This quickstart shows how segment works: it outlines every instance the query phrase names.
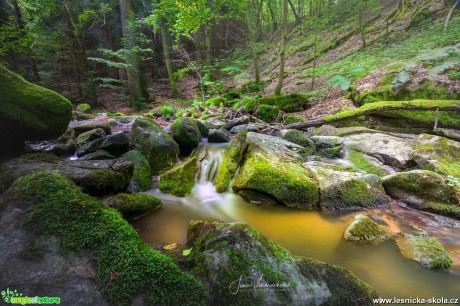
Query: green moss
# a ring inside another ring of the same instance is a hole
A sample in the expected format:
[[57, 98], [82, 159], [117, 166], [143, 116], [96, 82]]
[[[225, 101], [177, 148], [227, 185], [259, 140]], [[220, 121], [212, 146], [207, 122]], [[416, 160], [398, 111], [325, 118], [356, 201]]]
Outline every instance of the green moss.
[[50, 90], [31, 83], [25, 80], [20, 76], [8, 70], [2, 65], [0, 65], [0, 91], [2, 94], [0, 112], [0, 129], [4, 131], [11, 130], [14, 126], [14, 133], [3, 133], [1, 141], [17, 143], [26, 140], [45, 140], [59, 137], [65, 132], [72, 117], [72, 105], [66, 98]]
[[413, 14], [411, 21], [408, 28], [410, 28], [418, 26], [426, 20], [427, 20], [431, 17], [431, 13], [429, 9], [430, 8], [422, 8]]
[[234, 104], [233, 108], [236, 109], [242, 109], [250, 113], [252, 113], [255, 109], [257, 104], [256, 103], [254, 98], [250, 97], [245, 97], [238, 102]]
[[368, 186], [365, 182], [357, 179], [350, 179], [339, 184], [335, 184], [322, 190], [321, 195], [321, 207], [325, 209], [343, 209], [359, 207], [364, 207], [369, 208], [377, 206], [379, 204], [375, 194]]
[[454, 80], [460, 80], [460, 71], [453, 70], [448, 73], [448, 75], [449, 79]]
[[134, 168], [132, 180], [139, 185], [140, 190], [146, 190], [150, 188], [151, 182], [151, 178], [152, 176], [150, 166], [146, 158], [138, 150], [132, 150], [120, 156], [123, 158], [129, 160], [133, 162]]
[[81, 103], [83, 104], [79, 104], [76, 109], [77, 112], [85, 113], [89, 113], [91, 109], [91, 106], [90, 105], [86, 103]]
[[290, 115], [292, 116], [285, 117], [287, 118], [284, 121], [284, 122], [286, 125], [300, 122], [305, 122], [306, 120], [302, 118], [294, 116]]
[[439, 242], [431, 237], [423, 236], [416, 236], [408, 234], [403, 234], [403, 236], [397, 239], [398, 246], [403, 254], [405, 256], [421, 263], [424, 267], [432, 269], [447, 269], [452, 265], [452, 261], [447, 252]]
[[121, 213], [125, 219], [129, 220], [140, 216], [148, 212], [161, 206], [161, 201], [157, 198], [153, 196], [145, 194], [129, 194], [121, 193], [103, 200], [103, 203], [115, 209]]
[[113, 115], [116, 117], [117, 116], [121, 117], [125, 117], [126, 115], [124, 113], [120, 112], [117, 112]]
[[278, 107], [262, 104], [260, 105], [259, 105], [255, 114], [255, 116], [259, 119], [269, 123], [272, 122], [276, 121], [278, 117], [279, 111]]
[[127, 173], [125, 174], [108, 169], [104, 169], [102, 170], [96, 170], [91, 172], [83, 183], [86, 187], [85, 189], [92, 194], [105, 194], [110, 193], [110, 191], [116, 190], [120, 191], [124, 189], [128, 185], [131, 180], [131, 174]]
[[173, 194], [177, 196], [184, 196], [190, 193], [194, 187], [195, 179], [195, 175], [197, 171], [197, 159], [198, 158], [194, 157], [178, 165], [166, 172], [160, 175], [159, 189], [163, 192]]
[[173, 117], [176, 112], [176, 109], [174, 105], [165, 105], [161, 106], [161, 114], [164, 118], [169, 120], [172, 116]]
[[318, 186], [301, 166], [290, 162], [273, 162], [270, 158], [253, 153], [249, 153], [246, 157], [246, 159], [238, 174], [232, 187], [236, 192], [247, 189], [257, 191], [266, 194], [287, 206], [306, 209], [317, 207], [319, 199]]
[[186, 117], [187, 118], [179, 118], [175, 119], [171, 126], [171, 132], [174, 139], [178, 144], [181, 149], [182, 153], [187, 153], [198, 146], [201, 137], [199, 129], [194, 119]]
[[287, 130], [282, 130], [279, 135], [282, 138], [288, 141], [301, 146], [305, 148], [306, 154], [307, 155], [313, 155], [315, 151], [315, 147], [314, 143], [305, 136], [301, 131], [294, 129], [291, 129]]
[[348, 152], [347, 159], [352, 163], [358, 168], [361, 170], [367, 172], [365, 173], [375, 174], [379, 176], [384, 176], [390, 173], [388, 173], [384, 168], [371, 163], [365, 156], [364, 154], [354, 150], [350, 149]]
[[383, 229], [381, 229], [377, 223], [368, 217], [362, 214], [358, 214], [360, 215], [355, 216], [352, 223], [349, 226], [345, 232], [344, 237], [348, 240], [368, 240], [383, 239], [387, 238], [387, 235]]
[[292, 112], [301, 111], [307, 108], [309, 103], [308, 97], [300, 94], [288, 94], [290, 95], [258, 99], [256, 102], [260, 105], [268, 105], [277, 106], [281, 110], [287, 112]]
[[96, 282], [102, 294], [111, 305], [129, 305], [134, 297], [139, 294], [145, 297], [148, 305], [166, 304], [177, 305], [187, 301], [191, 304], [204, 305], [206, 294], [202, 285], [191, 275], [183, 272], [167, 257], [157, 252], [152, 248], [140, 240], [138, 234], [131, 225], [122, 218], [120, 213], [113, 209], [102, 205], [95, 199], [83, 193], [70, 182], [58, 174], [51, 172], [42, 172], [18, 179], [5, 195], [12, 201], [25, 201], [31, 204], [23, 223], [35, 232], [47, 236], [55, 236], [59, 239], [61, 252], [71, 251], [80, 252], [90, 255], [96, 266]]
[[245, 151], [246, 145], [247, 130], [243, 130], [233, 139], [225, 150], [222, 162], [217, 173], [216, 178], [214, 183], [216, 187], [216, 191], [220, 193], [225, 192], [228, 188], [229, 184], [242, 160]]

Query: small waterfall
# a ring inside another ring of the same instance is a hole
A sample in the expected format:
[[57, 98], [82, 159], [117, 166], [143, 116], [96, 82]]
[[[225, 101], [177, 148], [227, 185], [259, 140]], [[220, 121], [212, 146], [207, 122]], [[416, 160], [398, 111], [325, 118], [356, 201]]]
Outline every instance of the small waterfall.
[[196, 178], [196, 183], [201, 184], [206, 184], [210, 182], [212, 183], [215, 179], [218, 171], [223, 159], [224, 146], [203, 146], [198, 153], [198, 158], [200, 162], [200, 168]]

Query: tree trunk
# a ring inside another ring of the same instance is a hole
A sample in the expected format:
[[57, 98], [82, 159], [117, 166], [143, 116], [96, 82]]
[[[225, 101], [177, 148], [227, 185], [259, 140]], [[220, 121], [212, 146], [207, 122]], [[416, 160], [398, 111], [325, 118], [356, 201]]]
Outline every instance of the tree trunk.
[[282, 21], [282, 39], [280, 53], [280, 58], [279, 71], [278, 82], [275, 91], [275, 96], [277, 96], [281, 95], [281, 91], [283, 84], [285, 65], [286, 54], [287, 42], [287, 18], [288, 4], [288, 0], [284, 0], [283, 2]]
[[253, 28], [251, 19], [248, 11], [246, 14], [246, 20], [248, 29], [249, 41], [250, 46], [253, 59], [254, 68], [255, 76], [255, 80], [258, 84], [259, 83], [261, 79], [260, 74], [259, 63], [259, 59], [257, 47], [256, 43], [255, 32]]
[[272, 32], [275, 32], [277, 29], [278, 28], [275, 15], [270, 1], [267, 2], [272, 21]]
[[288, 2], [293, 12], [295, 19], [295, 20], [297, 24], [300, 23], [300, 19], [291, 0], [288, 0]]
[[205, 30], [205, 34], [206, 52], [206, 64], [207, 66], [211, 66], [212, 61], [211, 56], [212, 45], [211, 44], [211, 29], [210, 25], [206, 25]]
[[135, 46], [134, 37], [134, 29], [130, 25], [131, 15], [133, 11], [132, 6], [132, 0], [120, 0], [120, 10], [121, 18], [122, 30], [124, 41], [124, 46], [127, 51], [126, 63], [130, 66], [127, 70], [128, 84], [128, 89], [130, 97], [130, 107], [134, 106], [134, 103], [144, 101], [146, 97], [145, 90], [143, 85], [138, 56], [133, 50]]
[[447, 31], [448, 25], [449, 22], [456, 8], [458, 8], [460, 4], [460, 0], [456, 0], [455, 4], [453, 6], [449, 12], [447, 17], [445, 21], [444, 27], [444, 31]]
[[178, 96], [178, 91], [176, 86], [176, 82], [170, 57], [170, 40], [168, 28], [166, 24], [166, 22], [162, 16], [159, 21], [160, 29], [161, 29], [162, 39], [164, 52], [165, 62], [167, 70], [170, 83], [174, 96]]

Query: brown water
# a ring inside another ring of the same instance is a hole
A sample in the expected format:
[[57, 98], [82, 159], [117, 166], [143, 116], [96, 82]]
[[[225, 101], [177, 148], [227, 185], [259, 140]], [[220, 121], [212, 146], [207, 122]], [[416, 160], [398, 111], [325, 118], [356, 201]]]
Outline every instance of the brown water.
[[343, 239], [343, 233], [354, 216], [360, 212], [337, 213], [295, 210], [282, 207], [261, 208], [250, 204], [239, 196], [231, 192], [217, 194], [211, 182], [222, 156], [223, 146], [213, 146], [208, 148], [209, 158], [204, 162], [202, 173], [197, 175], [197, 183], [189, 196], [181, 198], [161, 193], [157, 188], [146, 192], [161, 198], [163, 207], [131, 223], [146, 243], [185, 243], [188, 223], [193, 219], [212, 218], [227, 222], [239, 221], [249, 224], [296, 255], [315, 258], [324, 262], [345, 267], [367, 282], [377, 290], [382, 297], [419, 297], [428, 298], [435, 297], [456, 298], [460, 297], [460, 222], [407, 208], [400, 204], [394, 203], [387, 208], [365, 212], [379, 217], [389, 233], [405, 232], [416, 233], [422, 231], [439, 240], [448, 251], [454, 262], [449, 271], [435, 271], [424, 268], [416, 262], [404, 258], [400, 253], [395, 242], [391, 239], [379, 245], [370, 245], [348, 242]]

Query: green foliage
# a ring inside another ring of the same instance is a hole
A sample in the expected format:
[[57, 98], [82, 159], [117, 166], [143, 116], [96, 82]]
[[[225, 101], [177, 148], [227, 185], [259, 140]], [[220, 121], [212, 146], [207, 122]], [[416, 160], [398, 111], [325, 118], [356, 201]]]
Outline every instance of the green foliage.
[[[191, 275], [183, 272], [167, 257], [157, 252], [152, 248], [140, 240], [138, 234], [130, 224], [126, 222], [116, 210], [103, 206], [95, 199], [83, 193], [70, 182], [60, 175], [52, 172], [41, 172], [21, 178], [15, 182], [9, 191], [11, 200], [24, 201], [31, 204], [27, 216], [23, 219], [24, 224], [37, 233], [47, 236], [55, 236], [59, 239], [61, 252], [73, 251], [89, 254], [96, 266], [96, 281], [102, 294], [111, 305], [129, 305], [135, 295], [141, 294], [146, 297], [148, 305], [165, 304], [179, 304], [186, 300], [191, 304], [201, 305], [205, 303], [206, 295], [203, 286]], [[48, 217], [53, 214], [53, 218]]]
[[352, 83], [350, 79], [346, 77], [338, 75], [334, 75], [329, 81], [331, 84], [333, 88], [340, 87], [341, 89], [346, 91], [347, 90], [351, 87], [351, 83]]
[[175, 115], [176, 111], [176, 110], [175, 106], [171, 104], [166, 104], [168, 105], [163, 105], [161, 108], [161, 113], [164, 118], [169, 120], [169, 119]]

